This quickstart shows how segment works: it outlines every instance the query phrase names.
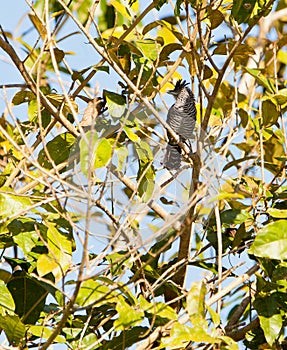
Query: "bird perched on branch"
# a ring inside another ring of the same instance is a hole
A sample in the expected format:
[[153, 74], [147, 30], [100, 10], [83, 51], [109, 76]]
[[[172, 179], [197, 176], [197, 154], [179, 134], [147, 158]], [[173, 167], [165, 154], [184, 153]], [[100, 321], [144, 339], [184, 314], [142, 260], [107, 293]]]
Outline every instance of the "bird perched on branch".
[[[173, 130], [175, 132], [179, 135], [181, 141], [184, 142], [192, 137], [195, 124], [196, 120], [196, 112], [195, 101], [194, 96], [191, 90], [187, 87], [188, 83], [186, 81], [178, 80], [173, 90], [168, 91], [168, 93], [174, 96], [176, 100], [174, 104], [170, 108], [168, 112], [167, 118], [167, 122]], [[169, 170], [179, 169], [182, 157], [181, 154], [181, 149], [179, 145], [169, 136], [169, 141], [166, 149], [166, 153], [164, 159], [164, 166]]]

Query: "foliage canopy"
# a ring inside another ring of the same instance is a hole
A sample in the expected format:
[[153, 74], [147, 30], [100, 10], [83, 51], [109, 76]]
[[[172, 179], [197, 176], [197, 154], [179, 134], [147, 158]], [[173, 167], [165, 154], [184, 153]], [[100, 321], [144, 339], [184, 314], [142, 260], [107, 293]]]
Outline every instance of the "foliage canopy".
[[[0, 239], [2, 265], [0, 272], [0, 325], [4, 347], [46, 349], [50, 346], [75, 349], [239, 349], [242, 344], [249, 349], [269, 348], [282, 349], [287, 346], [284, 337], [287, 307], [287, 257], [286, 116], [287, 101], [286, 76], [287, 55], [286, 0], [260, 0], [211, 1], [187, 0], [146, 2], [137, 0], [82, 1], [36, 0], [24, 16], [20, 35], [1, 27], [0, 46], [5, 59], [21, 74], [21, 81], [2, 84], [2, 115], [0, 121]], [[187, 145], [179, 142], [185, 161], [177, 172], [170, 173], [161, 165], [168, 134], [177, 137], [165, 122], [168, 107], [173, 103], [165, 94], [179, 78], [189, 81], [197, 99], [197, 124], [190, 155]]]

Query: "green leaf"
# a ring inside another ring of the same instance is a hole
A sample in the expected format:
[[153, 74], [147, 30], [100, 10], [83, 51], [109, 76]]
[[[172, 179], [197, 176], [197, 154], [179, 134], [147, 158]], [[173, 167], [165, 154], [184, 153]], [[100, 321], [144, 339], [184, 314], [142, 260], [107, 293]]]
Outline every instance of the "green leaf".
[[28, 211], [33, 204], [33, 203], [29, 197], [21, 196], [11, 193], [6, 193], [12, 191], [12, 190], [7, 188], [6, 192], [4, 188], [2, 188], [2, 189], [3, 192], [0, 192], [0, 214], [2, 218], [7, 217], [9, 217], [17, 215], [22, 215], [27, 211]]
[[84, 350], [87, 349], [99, 349], [97, 348], [103, 349], [102, 344], [99, 343], [97, 335], [93, 333], [89, 333], [91, 334], [88, 334], [78, 340], [71, 342], [71, 345], [72, 349]]
[[232, 15], [238, 23], [239, 24], [248, 22], [253, 10], [256, 3], [256, 0], [234, 0], [231, 13]]
[[72, 328], [64, 327], [62, 330], [66, 335], [67, 340], [71, 340], [77, 338], [80, 333], [82, 332], [82, 328]]
[[160, 49], [160, 46], [155, 40], [151, 39], [146, 39], [144, 40], [138, 40], [137, 42], [137, 46], [146, 58], [147, 58], [152, 61], [154, 61], [158, 58]]
[[119, 336], [114, 336], [111, 340], [106, 342], [105, 344], [101, 346], [101, 350], [120, 350], [127, 349], [134, 346], [139, 340], [144, 339], [144, 337], [147, 333], [149, 329], [147, 328], [149, 327], [133, 327], [129, 330], [125, 330], [118, 335]]
[[274, 218], [287, 218], [287, 209], [280, 209], [272, 208], [268, 208], [267, 211], [268, 214]]
[[99, 168], [104, 166], [108, 163], [111, 158], [112, 154], [112, 147], [110, 143], [107, 139], [103, 138], [99, 140], [98, 141], [96, 145], [95, 154], [94, 169]]
[[168, 321], [173, 320], [177, 320], [177, 314], [174, 309], [173, 309], [169, 306], [161, 302], [152, 302], [154, 303], [148, 302], [142, 295], [139, 297], [140, 305], [141, 309], [150, 316], [150, 318], [154, 321], [156, 326], [163, 325], [165, 325]]
[[[41, 339], [47, 339], [53, 334], [54, 330], [46, 327], [34, 325], [28, 328], [28, 332], [33, 333], [31, 334]], [[65, 343], [66, 341], [65, 337], [59, 335], [53, 340], [56, 342], [61, 343]]]
[[47, 94], [46, 97], [57, 109], [61, 108], [64, 114], [66, 115], [70, 113], [71, 115], [73, 112], [71, 108], [70, 105], [71, 104], [73, 108], [76, 112], [78, 111], [78, 107], [76, 103], [72, 100], [70, 99], [69, 103], [66, 101], [65, 96], [60, 94], [50, 93], [51, 94]]
[[107, 102], [107, 105], [108, 111], [111, 117], [119, 119], [120, 118], [124, 115], [126, 108], [126, 101], [124, 97], [124, 96], [115, 93], [107, 90], [103, 90], [103, 95]]
[[148, 201], [151, 197], [153, 193], [154, 189], [154, 182], [155, 174], [154, 169], [152, 163], [153, 158], [153, 154], [149, 144], [143, 141], [139, 141], [141, 142], [135, 143], [135, 148], [138, 155], [139, 161], [139, 168], [137, 176], [138, 183], [138, 191], [139, 195], [144, 201]]
[[[32, 100], [28, 105], [28, 112], [29, 120], [33, 123], [35, 123], [40, 124], [39, 122], [38, 105], [38, 101], [36, 100]], [[41, 108], [41, 125], [44, 128], [46, 128], [49, 124], [51, 120], [51, 114], [47, 112], [47, 110], [43, 108]]]
[[171, 328], [170, 336], [162, 338], [162, 344], [170, 348], [176, 348], [174, 349], [183, 348], [191, 341], [200, 342], [206, 342], [210, 344], [220, 343], [220, 340], [212, 336], [210, 332], [209, 333], [200, 327], [194, 327], [192, 328], [188, 326], [183, 325], [179, 323], [174, 323]]
[[283, 324], [282, 316], [280, 314], [276, 314], [269, 317], [259, 316], [260, 324], [264, 332], [264, 333], [266, 340], [271, 347], [277, 339], [279, 338]]
[[76, 303], [81, 306], [86, 306], [94, 304], [98, 307], [98, 306], [105, 305], [108, 303], [116, 303], [118, 300], [116, 294], [110, 290], [108, 286], [105, 285], [101, 282], [90, 280], [82, 282], [80, 290], [76, 299]]
[[26, 333], [26, 329], [25, 325], [21, 322], [20, 318], [16, 315], [6, 315], [4, 316], [0, 315], [0, 326], [4, 331], [9, 341], [13, 346], [17, 346], [22, 338], [24, 338], [24, 337]]
[[287, 259], [287, 220], [280, 220], [268, 224], [258, 231], [255, 238], [254, 242], [250, 248], [248, 252], [255, 255], [255, 256], [268, 258], [271, 259], [283, 260]]
[[125, 133], [130, 140], [134, 142], [140, 142], [140, 138], [139, 137], [135, 132], [135, 128], [128, 126], [124, 126], [123, 130], [124, 130]]
[[262, 296], [259, 295], [254, 302], [254, 307], [258, 314], [261, 326], [264, 332], [265, 337], [268, 343], [272, 346], [274, 342], [280, 335], [283, 324], [282, 315], [281, 317], [280, 309], [282, 308], [282, 304], [283, 300], [279, 293], [276, 292], [274, 293]]
[[269, 93], [274, 93], [275, 89], [274, 84], [268, 79], [263, 75], [260, 69], [254, 69], [245, 67], [244, 70], [256, 79], [257, 82], [262, 86], [266, 88]]
[[47, 247], [49, 251], [48, 254], [43, 254], [38, 258], [37, 263], [37, 270], [40, 276], [44, 276], [51, 272], [54, 276], [56, 280], [63, 278], [63, 274], [67, 271], [71, 264], [72, 260], [72, 242], [70, 238], [67, 234], [62, 233], [52, 224], [47, 224], [48, 228], [47, 233]]
[[118, 317], [119, 318], [114, 321], [114, 325], [115, 329], [120, 330], [118, 329], [124, 330], [124, 329], [140, 325], [144, 317], [144, 312], [138, 309], [140, 308], [136, 307], [133, 307], [126, 303], [123, 297], [119, 295], [118, 301], [116, 307], [116, 309], [118, 313]]
[[276, 105], [273, 103], [271, 99], [264, 99], [262, 103], [262, 111], [263, 123], [264, 127], [269, 127], [277, 123], [279, 115]]
[[[52, 169], [53, 167], [52, 160], [56, 166], [68, 160], [72, 148], [75, 142], [76, 138], [72, 134], [68, 133], [64, 133], [57, 136], [52, 140], [47, 143], [46, 149], [42, 149], [39, 153], [38, 160], [41, 166], [47, 169]], [[47, 149], [48, 154], [45, 153]]]
[[190, 319], [194, 325], [194, 327], [199, 319], [204, 319], [205, 307], [205, 300], [206, 288], [204, 283], [202, 282], [194, 282], [191, 287], [188, 293], [186, 300], [186, 306]]
[[12, 100], [12, 103], [15, 105], [19, 105], [23, 103], [29, 102], [33, 100], [35, 100], [36, 97], [32, 92], [28, 91], [23, 90], [25, 91], [20, 91], [15, 94]]
[[80, 141], [79, 145], [80, 149], [80, 162], [81, 170], [85, 176], [88, 176], [89, 172], [104, 166], [108, 163], [111, 158], [112, 154], [112, 145], [107, 139], [103, 138], [99, 139], [96, 133], [89, 131]]
[[238, 224], [240, 224], [248, 220], [253, 220], [253, 218], [251, 214], [248, 211], [236, 209], [229, 209], [224, 211], [220, 214], [222, 223], [229, 225]]
[[9, 290], [5, 284], [6, 283], [2, 280], [0, 280], [0, 313], [1, 315], [5, 315], [10, 313], [15, 310], [15, 305], [14, 300]]
[[287, 103], [287, 88], [286, 88], [279, 90], [278, 93], [273, 96], [273, 97], [278, 104], [279, 105], [283, 105]]
[[14, 300], [16, 308], [15, 309], [15, 313], [21, 318], [23, 323], [28, 324], [34, 324], [38, 321], [40, 314], [44, 309], [47, 292], [37, 279], [29, 276], [23, 271], [18, 271], [13, 274], [11, 280], [6, 284]]

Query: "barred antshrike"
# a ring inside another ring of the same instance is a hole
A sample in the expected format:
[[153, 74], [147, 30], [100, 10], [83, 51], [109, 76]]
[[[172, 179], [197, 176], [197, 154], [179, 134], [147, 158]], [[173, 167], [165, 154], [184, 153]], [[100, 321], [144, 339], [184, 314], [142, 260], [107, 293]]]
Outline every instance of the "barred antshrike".
[[[167, 122], [173, 130], [175, 132], [179, 135], [181, 141], [183, 142], [188, 139], [192, 137], [195, 124], [196, 120], [196, 112], [195, 101], [194, 96], [191, 90], [187, 87], [188, 83], [186, 81], [178, 80], [174, 89], [167, 92], [173, 95], [176, 100], [169, 110], [167, 117]], [[177, 143], [169, 136], [169, 141], [166, 150], [164, 161], [164, 166], [169, 170], [178, 169], [180, 166], [182, 157], [181, 154], [181, 149]]]

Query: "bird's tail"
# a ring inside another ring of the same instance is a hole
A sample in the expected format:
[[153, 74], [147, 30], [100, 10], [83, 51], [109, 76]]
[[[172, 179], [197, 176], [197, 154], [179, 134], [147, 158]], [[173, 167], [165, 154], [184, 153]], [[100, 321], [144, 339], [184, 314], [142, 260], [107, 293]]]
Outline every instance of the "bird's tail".
[[178, 145], [168, 144], [167, 144], [165, 157], [164, 158], [164, 166], [169, 170], [173, 170], [178, 169], [180, 168], [182, 156], [181, 155], [181, 149]]

